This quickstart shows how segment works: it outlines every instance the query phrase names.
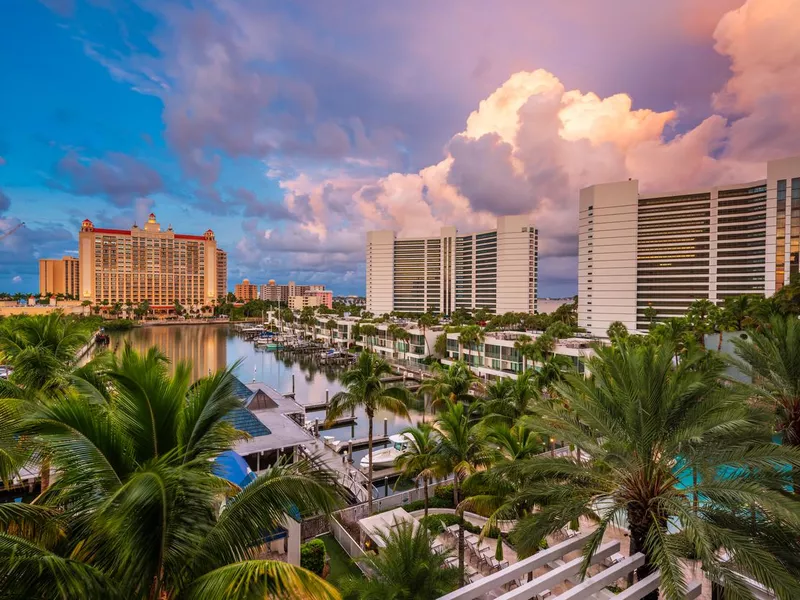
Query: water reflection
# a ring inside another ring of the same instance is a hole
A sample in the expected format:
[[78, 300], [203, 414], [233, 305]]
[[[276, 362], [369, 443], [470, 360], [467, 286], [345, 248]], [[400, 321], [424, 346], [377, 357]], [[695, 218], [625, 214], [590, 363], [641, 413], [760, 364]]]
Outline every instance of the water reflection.
[[[228, 325], [171, 325], [137, 328], [132, 331], [113, 335], [110, 347], [117, 349], [129, 342], [135, 350], [143, 351], [156, 344], [174, 363], [181, 361], [191, 361], [193, 378], [197, 379], [219, 369], [241, 360], [236, 370], [237, 376], [245, 382], [260, 381], [283, 393], [291, 393], [293, 384], [296, 400], [301, 404], [324, 402], [326, 391], [330, 397], [342, 389], [337, 377], [338, 369], [324, 366], [306, 356], [296, 358], [255, 348], [253, 344], [236, 335]], [[413, 413], [410, 420], [389, 413], [379, 412], [375, 416], [374, 426], [375, 436], [383, 434], [385, 418], [387, 433], [398, 433], [412, 422], [420, 422], [421, 414]], [[341, 440], [366, 437], [369, 425], [362, 411], [357, 411], [357, 423], [326, 431], [324, 435], [332, 435]], [[325, 420], [324, 410], [307, 413], [307, 421]], [[366, 450], [353, 452], [356, 462], [366, 454]]]

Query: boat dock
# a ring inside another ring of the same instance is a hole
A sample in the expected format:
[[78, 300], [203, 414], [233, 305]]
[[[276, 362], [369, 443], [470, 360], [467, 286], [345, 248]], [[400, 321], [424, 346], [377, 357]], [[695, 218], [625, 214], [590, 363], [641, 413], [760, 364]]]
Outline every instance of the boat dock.
[[[351, 449], [356, 450], [367, 448], [369, 444], [368, 437], [353, 439], [339, 442], [335, 448], [331, 446], [336, 452], [340, 454], [345, 452], [349, 453]], [[377, 436], [373, 435], [373, 448], [379, 445], [386, 444], [389, 440], [389, 436], [383, 435]]]
[[349, 425], [354, 423], [357, 421], [357, 417], [353, 415], [348, 415], [337, 418], [331, 421], [319, 421], [319, 430], [322, 431], [335, 428], [344, 425]]

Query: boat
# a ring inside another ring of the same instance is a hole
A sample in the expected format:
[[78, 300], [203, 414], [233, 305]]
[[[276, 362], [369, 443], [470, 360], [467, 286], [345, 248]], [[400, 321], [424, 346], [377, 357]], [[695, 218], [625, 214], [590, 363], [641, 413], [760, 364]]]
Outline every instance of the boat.
[[[407, 434], [396, 434], [389, 437], [390, 446], [386, 448], [378, 450], [373, 450], [373, 468], [389, 468], [394, 466], [395, 459], [405, 452], [412, 437]], [[369, 464], [369, 453], [360, 459], [360, 468], [368, 468]]]
[[8, 379], [8, 378], [13, 372], [13, 368], [9, 366], [4, 365], [0, 365], [0, 379]]

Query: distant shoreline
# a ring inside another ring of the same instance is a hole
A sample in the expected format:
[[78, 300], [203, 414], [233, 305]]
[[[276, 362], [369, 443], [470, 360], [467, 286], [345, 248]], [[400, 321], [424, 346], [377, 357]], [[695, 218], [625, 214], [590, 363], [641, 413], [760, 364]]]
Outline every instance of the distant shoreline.
[[193, 319], [179, 320], [174, 319], [170, 320], [165, 320], [143, 321], [139, 326], [144, 327], [170, 326], [173, 325], [195, 325], [218, 324], [228, 324], [232, 322], [228, 319]]

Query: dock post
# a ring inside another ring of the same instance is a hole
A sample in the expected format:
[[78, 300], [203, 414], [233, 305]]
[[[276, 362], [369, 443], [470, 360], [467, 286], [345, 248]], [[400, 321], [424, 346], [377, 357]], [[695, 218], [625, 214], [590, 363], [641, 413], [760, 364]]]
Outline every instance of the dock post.
[[329, 389], [326, 389], [325, 392], [325, 409], [327, 413], [329, 402]]
[[384, 437], [387, 437], [388, 427], [388, 420], [389, 419], [385, 418], [383, 420], [383, 433]]
[[348, 448], [349, 462], [352, 463], [353, 461], [353, 441], [351, 438], [348, 443]]
[[315, 437], [319, 438], [319, 418], [315, 419], [315, 423], [314, 427], [315, 433]]
[[384, 479], [384, 497], [388, 497], [388, 476], [385, 476]]
[[355, 405], [354, 404], [351, 408], [351, 417], [352, 419], [355, 415], [354, 414], [355, 409]]
[[295, 394], [295, 374], [292, 374], [292, 394]]

